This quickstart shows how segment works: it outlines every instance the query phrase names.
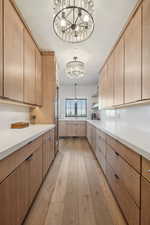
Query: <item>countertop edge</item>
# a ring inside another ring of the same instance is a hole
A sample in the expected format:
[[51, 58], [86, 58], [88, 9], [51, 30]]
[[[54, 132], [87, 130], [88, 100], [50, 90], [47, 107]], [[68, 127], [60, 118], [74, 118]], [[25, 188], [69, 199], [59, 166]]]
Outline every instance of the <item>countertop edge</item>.
[[130, 149], [138, 154], [142, 156], [148, 160], [150, 160], [150, 153], [145, 150], [146, 149], [141, 148], [138, 146], [129, 142], [125, 139], [119, 137], [115, 135], [106, 129], [102, 127], [97, 126], [99, 125], [94, 124], [94, 121], [87, 120], [87, 122], [88, 122], [97, 128], [97, 129], [102, 130], [102, 131], [116, 140]]
[[28, 144], [29, 144], [29, 142], [36, 140], [36, 139], [48, 131], [49, 131], [55, 128], [55, 125], [53, 124], [49, 125], [52, 127], [46, 127], [41, 131], [39, 133], [35, 134], [29, 138], [28, 138], [25, 140], [19, 142], [15, 145], [11, 147], [4, 150], [5, 151], [0, 152], [0, 161], [4, 159], [15, 152], [22, 148]]

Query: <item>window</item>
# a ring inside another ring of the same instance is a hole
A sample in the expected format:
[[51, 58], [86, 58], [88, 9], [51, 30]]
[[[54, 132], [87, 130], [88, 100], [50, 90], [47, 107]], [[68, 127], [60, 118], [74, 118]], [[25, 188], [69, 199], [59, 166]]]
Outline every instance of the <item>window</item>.
[[87, 99], [66, 99], [65, 102], [65, 113], [66, 117], [87, 117]]

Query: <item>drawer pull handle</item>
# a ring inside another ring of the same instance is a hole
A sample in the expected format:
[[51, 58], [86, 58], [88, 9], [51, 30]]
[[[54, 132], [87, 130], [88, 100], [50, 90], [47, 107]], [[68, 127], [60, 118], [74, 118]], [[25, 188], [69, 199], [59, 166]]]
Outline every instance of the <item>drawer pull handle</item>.
[[118, 152], [116, 152], [114, 153], [118, 156], [120, 156]]
[[31, 141], [27, 144], [32, 144], [34, 142], [32, 141]]
[[115, 177], [118, 181], [120, 179], [118, 175], [116, 174], [115, 173]]
[[33, 157], [33, 154], [29, 156], [26, 160], [27, 161], [31, 161]]

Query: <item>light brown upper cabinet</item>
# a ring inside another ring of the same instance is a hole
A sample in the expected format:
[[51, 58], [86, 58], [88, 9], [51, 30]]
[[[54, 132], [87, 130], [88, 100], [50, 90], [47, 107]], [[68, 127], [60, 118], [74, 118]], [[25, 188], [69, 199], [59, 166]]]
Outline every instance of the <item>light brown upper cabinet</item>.
[[125, 32], [125, 103], [135, 102], [141, 100], [141, 7], [140, 7], [132, 19]]
[[143, 74], [142, 81], [143, 86], [142, 89], [142, 99], [146, 99], [150, 98], [150, 1], [148, 0], [144, 0], [143, 3], [143, 49], [142, 47], [143, 53], [143, 64], [142, 69], [143, 67], [142, 76]]
[[114, 55], [113, 52], [108, 61], [108, 65], [107, 80], [107, 87], [106, 91], [107, 95], [107, 106], [109, 107], [113, 106], [114, 102], [114, 90], [113, 86], [114, 76]]
[[2, 14], [3, 16], [2, 10], [3, 6], [2, 8], [2, 0], [0, 0], [0, 96], [4, 95], [3, 94], [3, 41], [2, 43], [3, 39], [2, 32], [3, 22], [3, 18]]
[[36, 105], [37, 105], [41, 106], [42, 104], [42, 68], [41, 55], [38, 49], [36, 49]]
[[34, 43], [30, 35], [26, 29], [24, 29], [24, 102], [27, 103], [31, 104], [35, 104], [35, 93], [36, 87], [35, 89], [36, 73], [36, 52]]
[[107, 64], [105, 64], [101, 72], [100, 88], [100, 93], [101, 97], [100, 95], [101, 100], [101, 104], [102, 108], [106, 107], [108, 103], [107, 102], [107, 93], [108, 95], [107, 88], [107, 84], [108, 86], [107, 79], [107, 71], [108, 67], [107, 69]]
[[115, 50], [114, 53], [114, 105], [120, 105], [124, 103], [124, 42], [123, 38], [122, 38], [117, 45]]
[[10, 99], [12, 99], [18, 101], [23, 101], [23, 25], [19, 17], [14, 8], [11, 4], [9, 0], [5, 0], [4, 3], [4, 96]]

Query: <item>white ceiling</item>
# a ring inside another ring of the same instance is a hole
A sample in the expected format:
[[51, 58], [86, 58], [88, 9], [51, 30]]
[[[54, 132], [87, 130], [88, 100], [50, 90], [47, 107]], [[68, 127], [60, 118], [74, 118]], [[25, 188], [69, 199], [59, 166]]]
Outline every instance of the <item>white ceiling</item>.
[[80, 84], [92, 84], [97, 83], [98, 77], [98, 73], [105, 60], [109, 53], [112, 47], [116, 41], [124, 25], [127, 21], [128, 17], [132, 10], [135, 6], [138, 0], [94, 0], [95, 8], [95, 12], [94, 16], [95, 22], [95, 29], [92, 37], [88, 40], [79, 44], [69, 44], [62, 41], [54, 34], [53, 29], [53, 0], [16, 0], [17, 6], [21, 11], [23, 15], [26, 22], [30, 28], [35, 39], [39, 45], [41, 49], [46, 50], [51, 50], [55, 51], [59, 68], [59, 75], [61, 83], [65, 84], [69, 84], [74, 82], [65, 76], [65, 66], [67, 62], [71, 60], [74, 56], [78, 56], [86, 65], [86, 76], [80, 80]]

